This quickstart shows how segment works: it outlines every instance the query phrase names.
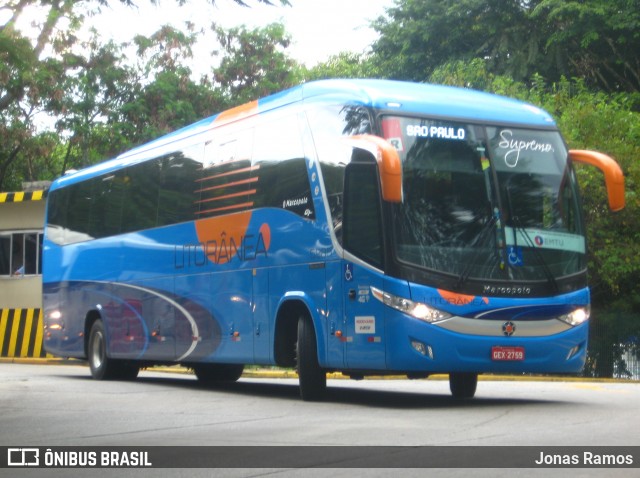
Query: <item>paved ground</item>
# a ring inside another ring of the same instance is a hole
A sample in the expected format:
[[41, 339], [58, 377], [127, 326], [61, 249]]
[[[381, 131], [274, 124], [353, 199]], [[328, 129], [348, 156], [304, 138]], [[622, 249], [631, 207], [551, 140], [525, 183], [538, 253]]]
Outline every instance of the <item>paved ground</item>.
[[[202, 388], [191, 374], [144, 370], [136, 382], [99, 382], [91, 379], [85, 366], [0, 363], [0, 446], [164, 446], [168, 445], [209, 446], [333, 446], [458, 446], [464, 461], [464, 451], [473, 446], [505, 446], [561, 447], [572, 444], [587, 447], [640, 445], [640, 383], [605, 381], [545, 381], [481, 380], [474, 400], [459, 401], [450, 397], [447, 380], [372, 380], [358, 381], [330, 379], [327, 401], [320, 403], [303, 402], [298, 395], [297, 380], [292, 378], [243, 378], [237, 383], [211, 389]], [[579, 476], [639, 476], [637, 468], [629, 470], [474, 470], [456, 468], [448, 470], [402, 470], [405, 476], [500, 476]], [[216, 471], [215, 476], [260, 476], [273, 474], [291, 476], [327, 476], [327, 470], [299, 470], [225, 469]], [[132, 471], [130, 476], [212, 476], [210, 470], [174, 470]], [[331, 471], [330, 476], [388, 476], [390, 470], [339, 469]], [[126, 471], [102, 470], [91, 470], [91, 476], [129, 476]], [[70, 476], [48, 470], [45, 475], [34, 469], [28, 476]]]

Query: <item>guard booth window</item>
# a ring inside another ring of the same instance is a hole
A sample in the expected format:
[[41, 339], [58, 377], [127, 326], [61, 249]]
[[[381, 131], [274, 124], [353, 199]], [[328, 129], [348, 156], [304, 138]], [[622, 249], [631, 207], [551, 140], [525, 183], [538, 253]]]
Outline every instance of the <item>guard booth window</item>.
[[0, 232], [0, 277], [22, 277], [28, 275], [41, 275], [41, 263], [42, 239], [43, 235], [41, 231], [22, 231], [20, 232]]

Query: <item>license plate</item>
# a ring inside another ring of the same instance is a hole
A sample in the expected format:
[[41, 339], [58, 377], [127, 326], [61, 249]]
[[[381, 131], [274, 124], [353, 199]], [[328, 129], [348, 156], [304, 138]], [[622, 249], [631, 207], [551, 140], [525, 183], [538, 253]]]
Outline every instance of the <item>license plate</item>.
[[504, 347], [496, 346], [492, 348], [492, 361], [523, 361], [525, 358], [525, 352], [524, 347]]

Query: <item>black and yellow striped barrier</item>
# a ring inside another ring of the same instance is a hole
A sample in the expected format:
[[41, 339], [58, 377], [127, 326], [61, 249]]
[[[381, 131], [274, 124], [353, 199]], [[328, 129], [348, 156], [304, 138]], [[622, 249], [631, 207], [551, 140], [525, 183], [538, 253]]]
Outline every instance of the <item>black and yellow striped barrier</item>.
[[43, 319], [41, 309], [33, 309], [0, 309], [0, 357], [15, 357], [44, 358], [49, 356], [45, 351], [43, 347]]
[[22, 202], [25, 201], [38, 201], [43, 199], [45, 191], [39, 190], [40, 191], [26, 192], [0, 192], [0, 203]]

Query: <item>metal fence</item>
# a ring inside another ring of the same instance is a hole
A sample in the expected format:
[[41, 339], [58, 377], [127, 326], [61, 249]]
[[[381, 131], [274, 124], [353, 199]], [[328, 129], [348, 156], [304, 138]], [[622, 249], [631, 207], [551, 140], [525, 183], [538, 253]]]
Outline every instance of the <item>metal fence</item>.
[[595, 314], [591, 322], [587, 361], [583, 375], [589, 377], [597, 377], [640, 380], [640, 318], [637, 314], [612, 311]]
[[640, 359], [637, 354], [635, 350], [630, 350], [622, 354], [621, 358], [623, 363], [621, 363], [619, 368], [614, 371], [614, 378], [625, 378], [637, 380], [640, 380]]

